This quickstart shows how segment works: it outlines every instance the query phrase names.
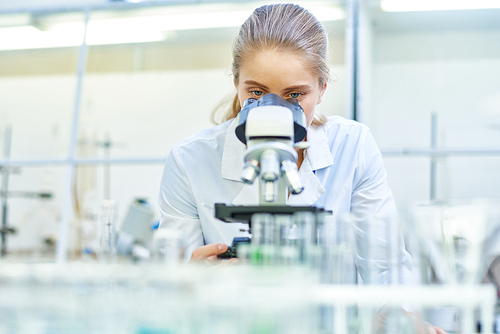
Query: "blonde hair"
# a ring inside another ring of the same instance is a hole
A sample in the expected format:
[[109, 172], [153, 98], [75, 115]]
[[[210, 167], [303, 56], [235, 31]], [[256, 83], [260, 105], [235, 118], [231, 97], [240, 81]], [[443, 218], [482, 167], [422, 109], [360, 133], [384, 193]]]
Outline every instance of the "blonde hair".
[[[329, 69], [327, 64], [328, 42], [326, 33], [320, 22], [307, 10], [297, 5], [291, 4], [273, 4], [257, 8], [249, 18], [244, 22], [234, 43], [232, 55], [233, 57], [232, 70], [234, 83], [238, 83], [241, 64], [244, 58], [253, 53], [268, 49], [284, 50], [300, 54], [306, 60], [306, 64], [313, 73], [318, 76], [321, 87], [329, 80]], [[212, 122], [217, 123], [216, 116], [220, 110], [226, 107], [225, 113], [222, 117], [222, 122], [236, 117], [241, 109], [240, 103], [237, 94], [231, 93], [235, 95], [230, 103], [227, 97], [221, 101], [212, 114]], [[318, 126], [326, 123], [326, 118], [323, 114], [315, 113], [312, 125]]]

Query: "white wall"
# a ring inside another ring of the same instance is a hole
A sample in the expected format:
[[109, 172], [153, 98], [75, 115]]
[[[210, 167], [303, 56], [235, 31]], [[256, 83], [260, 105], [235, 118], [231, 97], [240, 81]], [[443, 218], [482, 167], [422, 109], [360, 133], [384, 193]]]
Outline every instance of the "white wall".
[[[232, 80], [226, 68], [201, 70], [99, 74], [88, 74], [84, 80], [80, 124], [78, 155], [85, 157], [104, 157], [104, 150], [101, 145], [108, 134], [115, 145], [111, 150], [111, 157], [165, 157], [176, 143], [204, 128], [212, 126], [209, 120], [211, 110], [225, 95], [233, 91]], [[76, 78], [68, 75], [61, 76], [0, 77], [0, 143], [4, 141], [3, 134], [7, 125], [13, 126], [11, 157], [15, 159], [50, 158], [63, 158], [67, 155], [74, 99]], [[55, 193], [55, 199], [47, 201], [13, 198], [9, 200], [9, 219], [11, 224], [19, 228], [19, 233], [9, 239], [9, 249], [30, 249], [41, 245], [40, 235], [45, 236], [56, 233], [64, 187], [65, 169], [61, 167], [24, 167], [10, 177], [10, 190], [49, 191]], [[152, 204], [156, 205], [163, 165], [150, 165], [115, 165], [111, 167], [111, 198], [118, 202], [121, 222], [128, 206], [135, 197], [147, 198]], [[92, 237], [92, 219], [97, 217], [104, 194], [104, 166], [80, 167], [77, 171], [78, 198], [83, 219], [72, 221], [72, 245], [78, 240], [77, 235], [82, 228]], [[337, 82], [332, 81], [319, 108], [324, 114], [332, 114], [343, 110], [344, 97], [343, 68], [338, 66], [331, 69], [338, 78]]]
[[[79, 154], [86, 157], [104, 157], [104, 149], [100, 146], [108, 133], [116, 146], [111, 149], [111, 157], [166, 157], [170, 149], [175, 143], [205, 127], [210, 126], [209, 115], [211, 109], [225, 93], [231, 89], [230, 79], [223, 70], [205, 70], [177, 72], [99, 75], [88, 75], [85, 79], [81, 115]], [[67, 153], [76, 79], [74, 76], [37, 76], [37, 77], [0, 78], [0, 99], [3, 105], [0, 110], [1, 128], [9, 124], [13, 127], [12, 149], [11, 156], [16, 159], [66, 157]], [[118, 201], [122, 219], [128, 204], [136, 197], [143, 197], [156, 204], [162, 169], [160, 165], [113, 166], [111, 170], [111, 198]], [[64, 169], [51, 167], [21, 168], [20, 173], [10, 176], [10, 190], [50, 191], [55, 192], [55, 199], [50, 203], [57, 217], [62, 202]], [[89, 168], [79, 169], [78, 181], [89, 183], [78, 192], [89, 215], [99, 215], [100, 201], [103, 197], [103, 166]], [[38, 211], [39, 201], [13, 198], [9, 200], [9, 216], [11, 224], [18, 227], [36, 223], [26, 217], [26, 212]], [[9, 239], [11, 248], [29, 248], [40, 242], [24, 236], [25, 232]], [[56, 224], [48, 216], [44, 221], [35, 224], [49, 226]]]
[[[370, 108], [373, 112], [363, 120], [372, 130], [381, 148], [430, 147], [430, 114], [434, 111], [438, 113], [439, 130], [438, 143], [439, 147], [500, 147], [500, 48], [493, 40], [500, 40], [500, 32], [489, 30], [460, 32], [439, 32], [373, 33], [373, 55]], [[85, 78], [82, 100], [79, 155], [103, 157], [105, 151], [95, 144], [103, 141], [108, 132], [116, 145], [112, 150], [112, 157], [151, 156], [166, 156], [175, 143], [205, 127], [211, 126], [208, 117], [213, 106], [232, 89], [231, 80], [226, 67], [216, 69], [103, 74], [88, 74]], [[0, 77], [0, 142], [8, 124], [13, 124], [12, 158], [63, 158], [67, 153], [76, 79], [73, 75], [58, 76]], [[29, 167], [11, 176], [11, 190], [53, 191], [57, 196], [41, 209], [41, 201], [14, 198], [9, 201], [11, 223], [15, 226], [43, 226], [49, 232], [56, 229], [64, 185], [64, 167]], [[438, 197], [500, 197], [500, 157], [455, 157], [441, 160], [438, 172]], [[111, 197], [119, 202], [121, 217], [134, 197], [144, 197], [155, 203], [163, 166], [159, 165], [113, 166], [111, 170]], [[427, 200], [429, 196], [429, 159], [420, 157], [404, 158], [385, 158], [390, 183], [399, 207], [409, 202]], [[88, 183], [79, 195], [87, 215], [97, 215], [103, 194], [103, 166], [79, 171], [79, 184]], [[331, 71], [338, 76], [338, 81], [331, 82], [319, 110], [326, 114], [343, 114], [345, 103], [345, 75], [343, 66], [334, 66]], [[19, 236], [11, 238], [11, 247], [28, 248], [40, 243], [21, 230]], [[22, 228], [32, 231], [36, 228]]]
[[[436, 112], [438, 116], [438, 147], [473, 148], [500, 147], [500, 43], [500, 31], [492, 30], [470, 31], [412, 32], [374, 35], [374, 74], [372, 84], [373, 113], [369, 124], [381, 148], [430, 147], [431, 112]], [[441, 159], [438, 170], [438, 198], [500, 197], [500, 156], [492, 157], [457, 157]], [[400, 158], [392, 157], [385, 159], [390, 184], [400, 207], [410, 202], [429, 200], [429, 158]]]

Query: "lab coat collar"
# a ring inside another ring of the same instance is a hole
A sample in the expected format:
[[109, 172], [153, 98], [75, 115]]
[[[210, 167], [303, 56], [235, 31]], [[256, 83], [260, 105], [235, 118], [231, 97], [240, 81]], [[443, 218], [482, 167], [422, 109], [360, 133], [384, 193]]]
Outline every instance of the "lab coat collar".
[[[228, 127], [222, 158], [221, 169], [222, 178], [243, 183], [241, 179], [241, 175], [244, 165], [244, 158], [246, 147], [236, 136], [235, 131], [237, 124], [235, 119], [233, 119]], [[234, 205], [259, 205], [259, 181], [257, 180], [252, 184], [244, 184], [241, 190], [231, 203]]]
[[244, 165], [244, 158], [246, 147], [236, 136], [235, 130], [236, 128], [236, 119], [232, 119], [226, 134], [224, 149], [222, 157], [221, 170], [222, 178], [235, 181], [241, 181], [241, 175]]
[[328, 167], [334, 164], [333, 156], [330, 150], [329, 145], [328, 139], [325, 133], [324, 126], [317, 127], [315, 126], [310, 126], [307, 132], [307, 140], [310, 146], [307, 150], [305, 160], [309, 161], [310, 166], [312, 171], [315, 171], [324, 168]]
[[307, 140], [310, 146], [306, 151], [304, 160], [299, 170], [299, 177], [304, 186], [304, 190], [299, 195], [290, 195], [287, 202], [288, 205], [297, 206], [309, 206], [314, 204], [325, 191], [324, 188], [316, 176], [314, 171], [333, 165], [333, 157], [328, 145], [328, 140], [323, 126], [318, 127], [310, 126], [307, 132]]

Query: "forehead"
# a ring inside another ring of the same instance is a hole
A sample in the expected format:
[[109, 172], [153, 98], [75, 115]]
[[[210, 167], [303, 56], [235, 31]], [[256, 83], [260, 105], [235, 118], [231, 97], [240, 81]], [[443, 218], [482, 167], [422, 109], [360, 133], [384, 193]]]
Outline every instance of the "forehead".
[[300, 83], [306, 83], [311, 84], [319, 81], [319, 77], [313, 73], [312, 69], [308, 67], [306, 59], [297, 53], [287, 51], [273, 50], [264, 50], [251, 53], [246, 56], [241, 63], [240, 72], [240, 81], [247, 79], [257, 81], [264, 84], [269, 83], [289, 85], [294, 85]]

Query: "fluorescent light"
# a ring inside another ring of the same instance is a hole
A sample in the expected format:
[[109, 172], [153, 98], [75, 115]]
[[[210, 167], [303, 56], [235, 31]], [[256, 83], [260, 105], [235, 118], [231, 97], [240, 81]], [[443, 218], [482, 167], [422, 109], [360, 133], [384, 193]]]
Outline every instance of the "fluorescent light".
[[[83, 38], [84, 27], [83, 23], [66, 24], [64, 27], [60, 27], [46, 31], [41, 31], [32, 26], [26, 26], [6, 28], [0, 28], [0, 50], [14, 50], [80, 46], [82, 44]], [[117, 32], [110, 30], [91, 30], [89, 26], [89, 32], [87, 35], [87, 45], [119, 44], [149, 42], [160, 41], [165, 39], [165, 34], [157, 31], [144, 31], [132, 29], [124, 30]]]
[[31, 15], [28, 13], [16, 13], [18, 14], [13, 14], [1, 15], [0, 18], [0, 27], [11, 27], [22, 26], [26, 26], [31, 24]]
[[[155, 15], [141, 15], [125, 17], [117, 17], [117, 12], [112, 13], [115, 17], [110, 17], [98, 12], [88, 23], [86, 41], [88, 45], [119, 44], [152, 42], [165, 40], [171, 31], [231, 27], [239, 27], [251, 14], [254, 7], [200, 7], [189, 7], [184, 8], [177, 7], [171, 12], [159, 12]], [[82, 44], [84, 32], [84, 22], [76, 17], [66, 21], [60, 19], [48, 20], [38, 25], [41, 30], [27, 24], [15, 27], [0, 28], [0, 50], [11, 50], [45, 48], [78, 46]], [[342, 19], [345, 15], [340, 9], [329, 6], [321, 6], [316, 3], [308, 8], [320, 21], [329, 21]]]
[[424, 11], [454, 10], [479, 9], [487, 9], [500, 8], [500, 0], [381, 0], [381, 6], [382, 10], [390, 12]]
[[101, 26], [115, 27], [119, 29], [127, 27], [145, 28], [160, 31], [191, 30], [195, 29], [218, 28], [237, 26], [241, 25], [251, 13], [247, 11], [228, 11], [224, 12], [201, 13], [201, 12], [171, 15], [146, 16], [142, 17], [118, 18], [97, 20], [90, 22], [96, 26]]
[[[141, 25], [133, 24], [133, 22], [122, 21], [118, 20], [98, 20], [89, 22], [87, 32], [86, 41], [88, 45], [119, 44], [132, 43], [151, 42], [164, 40], [166, 35], [152, 26], [145, 23]], [[67, 22], [55, 25], [43, 33], [49, 34], [62, 37], [62, 39], [73, 38], [76, 46], [82, 43], [84, 31], [84, 22]]]

